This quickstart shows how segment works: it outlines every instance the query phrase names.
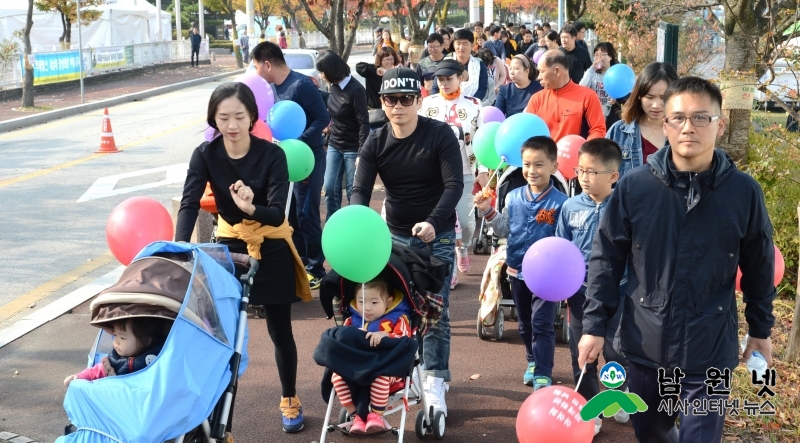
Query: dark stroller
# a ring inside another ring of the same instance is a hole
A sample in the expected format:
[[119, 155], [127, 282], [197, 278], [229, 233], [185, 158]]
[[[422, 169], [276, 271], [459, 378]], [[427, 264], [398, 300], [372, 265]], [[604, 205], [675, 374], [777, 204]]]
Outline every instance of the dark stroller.
[[[394, 244], [389, 262], [381, 274], [390, 288], [398, 290], [410, 303], [412, 310], [410, 321], [414, 336], [418, 338], [424, 335], [435, 323], [441, 313], [443, 306], [443, 299], [436, 293], [441, 290], [448, 271], [448, 266], [432, 255], [429, 250], [420, 250]], [[429, 433], [433, 433], [436, 440], [444, 437], [446, 416], [443, 411], [434, 411], [433, 406], [427, 404], [422, 390], [419, 351], [413, 357], [409, 356], [407, 369], [403, 380], [391, 385], [389, 400], [384, 417], [400, 411], [401, 415], [400, 425], [387, 430], [398, 436], [398, 442], [403, 441], [406, 414], [410, 406], [421, 403], [423, 407], [416, 415], [415, 432], [418, 438], [423, 438]], [[328, 319], [334, 318], [337, 326], [343, 325], [345, 319], [349, 314], [347, 307], [355, 295], [358, 284], [343, 278], [333, 271], [324, 278], [320, 291], [320, 300]], [[339, 431], [349, 435], [349, 428], [352, 423], [348, 418], [346, 409], [341, 409], [338, 418], [338, 425], [328, 425], [336, 396], [335, 390], [331, 390], [330, 396], [326, 399], [328, 407], [319, 443], [324, 443], [328, 432]]]

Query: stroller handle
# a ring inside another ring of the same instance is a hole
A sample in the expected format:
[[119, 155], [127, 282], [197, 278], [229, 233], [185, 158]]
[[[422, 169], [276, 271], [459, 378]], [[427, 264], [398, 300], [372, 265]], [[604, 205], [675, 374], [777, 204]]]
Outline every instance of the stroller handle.
[[257, 272], [259, 268], [259, 264], [257, 260], [251, 256], [247, 254], [235, 253], [230, 253], [231, 258], [235, 265], [240, 266], [248, 271], [240, 277], [244, 281], [248, 282], [252, 282], [252, 279]]

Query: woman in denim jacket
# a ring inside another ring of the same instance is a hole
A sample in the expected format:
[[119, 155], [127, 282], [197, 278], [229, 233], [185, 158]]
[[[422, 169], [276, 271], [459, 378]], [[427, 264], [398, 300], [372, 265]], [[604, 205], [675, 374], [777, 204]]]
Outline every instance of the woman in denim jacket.
[[622, 120], [614, 123], [608, 131], [606, 137], [618, 143], [622, 151], [622, 162], [619, 173], [621, 177], [630, 170], [647, 162], [647, 157], [668, 144], [663, 131], [664, 107], [663, 96], [669, 84], [678, 79], [677, 72], [670, 64], [655, 62], [646, 66], [638, 78], [630, 95], [622, 109]]

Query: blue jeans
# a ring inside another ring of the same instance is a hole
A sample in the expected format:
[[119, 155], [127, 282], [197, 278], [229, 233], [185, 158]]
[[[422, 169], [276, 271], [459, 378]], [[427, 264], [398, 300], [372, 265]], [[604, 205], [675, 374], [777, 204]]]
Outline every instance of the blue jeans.
[[[434, 327], [422, 338], [422, 355], [425, 368], [421, 375], [423, 380], [430, 376], [439, 377], [449, 382], [451, 378], [449, 367], [450, 345], [451, 335], [449, 313], [449, 302], [450, 284], [455, 258], [455, 233], [453, 229], [437, 234], [433, 243], [433, 255], [448, 264], [448, 275], [440, 294], [444, 300], [444, 307], [441, 317]], [[392, 241], [398, 244], [420, 248], [427, 248], [427, 244], [417, 237], [400, 235], [392, 233]]]
[[320, 208], [321, 192], [326, 165], [324, 149], [319, 148], [313, 149], [315, 160], [315, 164], [311, 174], [306, 180], [294, 183], [292, 205], [289, 214], [289, 223], [294, 229], [292, 240], [306, 268], [307, 272], [315, 277], [322, 278], [326, 274], [323, 266], [324, 258], [321, 243], [322, 230], [321, 225]]
[[546, 301], [534, 295], [527, 286], [524, 281], [510, 276], [512, 298], [513, 298], [516, 306], [519, 328], [519, 333], [525, 346], [527, 362], [536, 362], [534, 376], [545, 376], [551, 378], [554, 365], [555, 339], [554, 323], [557, 306], [555, 302]]
[[345, 173], [346, 181], [346, 191], [348, 204], [350, 201], [354, 179], [356, 158], [357, 160], [358, 151], [341, 151], [331, 144], [329, 144], [326, 157], [326, 167], [324, 177], [324, 186], [326, 206], [326, 222], [342, 206], [342, 174]]

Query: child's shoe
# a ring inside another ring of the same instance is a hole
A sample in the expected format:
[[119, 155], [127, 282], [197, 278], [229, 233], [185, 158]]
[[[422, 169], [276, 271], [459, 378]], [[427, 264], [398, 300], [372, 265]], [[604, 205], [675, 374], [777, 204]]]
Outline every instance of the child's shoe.
[[304, 426], [304, 418], [301, 404], [297, 396], [291, 398], [287, 397], [281, 397], [280, 409], [282, 416], [282, 422], [283, 430], [288, 433], [293, 433], [301, 431]]
[[602, 424], [602, 419], [599, 417], [598, 417], [594, 419], [595, 423], [594, 424], [594, 434], [595, 436], [600, 432]]
[[523, 383], [528, 386], [533, 386], [534, 376], [535, 362], [529, 362], [526, 370], [523, 377]]
[[470, 270], [471, 264], [467, 246], [456, 247], [457, 265], [458, 268], [461, 272], [466, 273]]
[[534, 392], [542, 388], [551, 386], [552, 382], [551, 378], [544, 376], [535, 376], [533, 382], [533, 388]]
[[380, 433], [386, 430], [386, 425], [383, 416], [378, 414], [374, 412], [370, 412], [367, 417], [365, 432], [368, 434]]
[[359, 415], [355, 415], [354, 421], [350, 428], [349, 433], [352, 434], [366, 434], [366, 423]]
[[450, 286], [450, 289], [452, 290], [456, 289], [455, 288], [458, 284], [458, 275], [455, 271], [452, 275]]

